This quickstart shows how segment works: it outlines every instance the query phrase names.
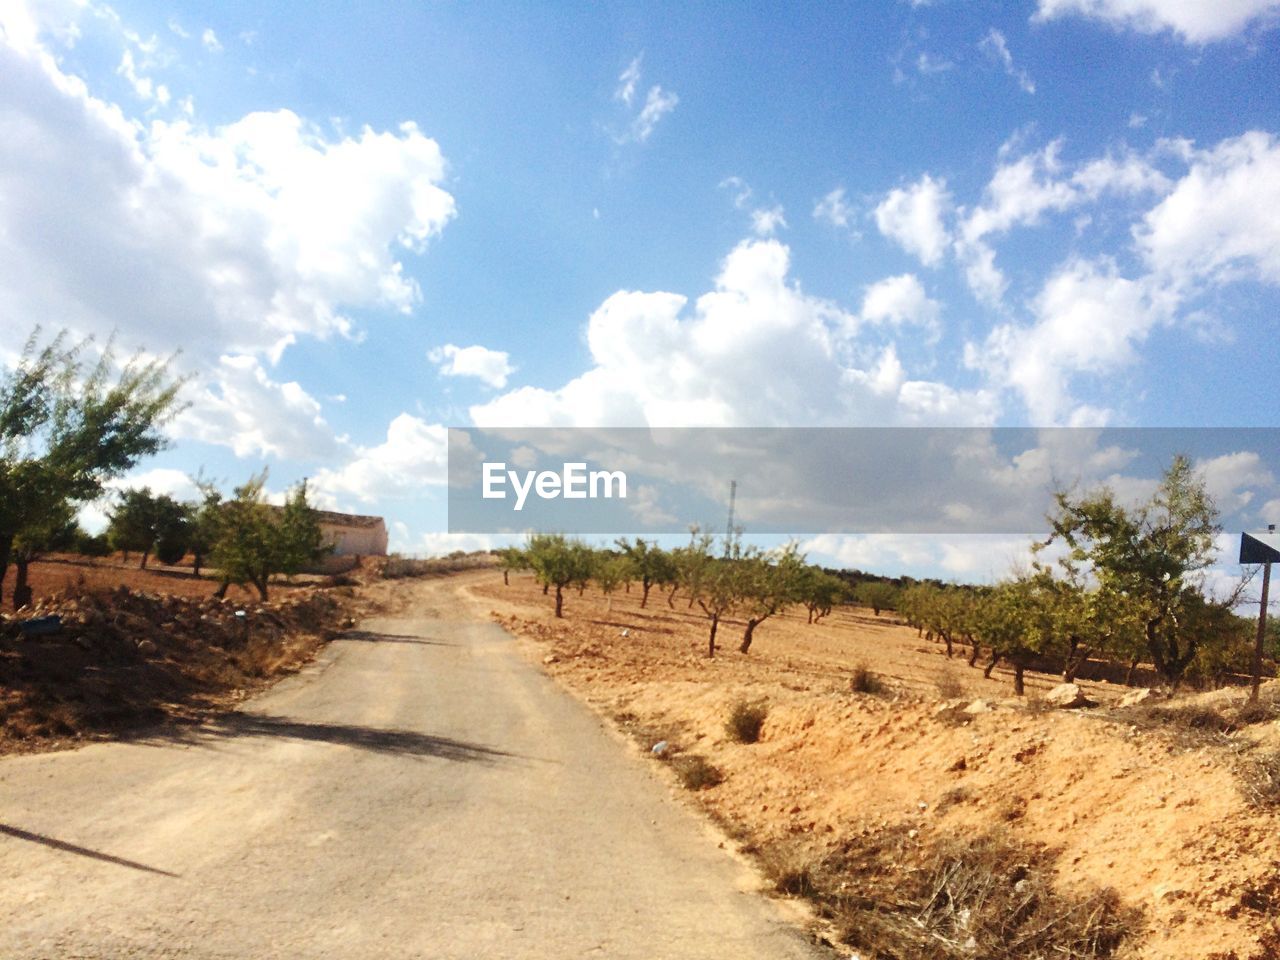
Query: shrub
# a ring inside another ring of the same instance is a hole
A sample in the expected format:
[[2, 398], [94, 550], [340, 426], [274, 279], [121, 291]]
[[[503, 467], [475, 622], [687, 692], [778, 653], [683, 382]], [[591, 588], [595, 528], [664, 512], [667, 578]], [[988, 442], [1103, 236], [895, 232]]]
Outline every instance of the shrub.
[[699, 790], [713, 787], [723, 782], [724, 776], [720, 770], [700, 755], [689, 754], [676, 757], [670, 762], [682, 785], [689, 790]]
[[738, 702], [733, 706], [725, 726], [727, 734], [735, 741], [746, 744], [758, 742], [768, 711], [767, 705], [762, 701], [751, 702], [743, 700]]
[[871, 695], [877, 695], [885, 693], [887, 688], [882, 679], [863, 662], [854, 667], [850, 680], [850, 687], [853, 692]]

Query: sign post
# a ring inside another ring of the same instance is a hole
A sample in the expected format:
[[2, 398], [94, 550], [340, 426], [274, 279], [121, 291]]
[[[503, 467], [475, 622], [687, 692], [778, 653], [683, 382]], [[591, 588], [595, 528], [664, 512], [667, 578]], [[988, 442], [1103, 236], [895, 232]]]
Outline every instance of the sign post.
[[1271, 563], [1280, 561], [1280, 538], [1274, 534], [1275, 526], [1270, 525], [1266, 536], [1242, 533], [1240, 560], [1242, 564], [1263, 564], [1263, 577], [1254, 656], [1250, 702], [1255, 702], [1259, 699], [1269, 596], [1269, 586]]

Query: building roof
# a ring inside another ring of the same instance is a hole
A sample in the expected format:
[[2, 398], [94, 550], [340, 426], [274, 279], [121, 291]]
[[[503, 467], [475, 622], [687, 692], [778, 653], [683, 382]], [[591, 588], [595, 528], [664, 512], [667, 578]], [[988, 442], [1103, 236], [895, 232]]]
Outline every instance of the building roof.
[[315, 510], [319, 523], [334, 526], [340, 526], [364, 528], [375, 527], [384, 523], [383, 518], [378, 516], [359, 515], [320, 510]]

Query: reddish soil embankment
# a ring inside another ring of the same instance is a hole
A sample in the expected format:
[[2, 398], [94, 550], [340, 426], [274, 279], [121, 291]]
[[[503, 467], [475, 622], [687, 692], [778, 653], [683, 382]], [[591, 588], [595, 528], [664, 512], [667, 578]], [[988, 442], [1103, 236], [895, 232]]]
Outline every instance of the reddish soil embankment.
[[[1101, 707], [1082, 711], [1051, 710], [1040, 697], [1058, 679], [1033, 675], [1027, 699], [1012, 698], [1009, 677], [998, 671], [990, 681], [907, 628], [861, 610], [844, 610], [815, 626], [788, 614], [761, 625], [749, 657], [734, 650], [741, 626], [721, 626], [723, 649], [714, 661], [706, 658], [706, 622], [678, 598], [673, 608], [656, 591], [643, 611], [636, 588], [609, 604], [597, 592], [568, 593], [563, 621], [528, 577], [513, 578], [510, 588], [495, 580], [470, 588], [558, 679], [648, 748], [657, 740], [668, 740], [667, 757], [699, 757], [723, 777], [693, 795], [786, 891], [808, 894], [861, 956], [1008, 956], [982, 939], [1034, 935], [1029, 916], [1057, 923], [1024, 956], [1134, 956], [1151, 960], [1272, 960], [1280, 956], [1280, 688], [1270, 683], [1267, 707], [1242, 710], [1243, 691], [1224, 691], [1164, 704], [1116, 707], [1123, 687], [1082, 684]], [[725, 726], [736, 704], [763, 703], [766, 714], [757, 743], [737, 743]], [[875, 693], [853, 691], [859, 665], [884, 687]], [[918, 945], [891, 953], [882, 946], [900, 934]], [[978, 917], [979, 909], [1021, 911], [1015, 919]], [[961, 904], [960, 878], [965, 869], [969, 892], [974, 902]], [[1071, 929], [1084, 939], [1065, 949]]]

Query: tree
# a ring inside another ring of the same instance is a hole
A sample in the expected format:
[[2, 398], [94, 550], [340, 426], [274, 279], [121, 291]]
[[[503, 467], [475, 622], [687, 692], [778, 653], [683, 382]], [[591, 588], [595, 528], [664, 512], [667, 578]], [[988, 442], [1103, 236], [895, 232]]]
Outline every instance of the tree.
[[836, 604], [842, 602], [849, 592], [844, 580], [816, 567], [808, 566], [803, 569], [798, 586], [798, 596], [808, 613], [808, 624], [814, 624], [829, 615]]
[[235, 490], [235, 496], [218, 507], [217, 531], [211, 558], [214, 565], [219, 568], [223, 580], [216, 594], [223, 595], [230, 584], [253, 584], [263, 601], [268, 599], [269, 579], [276, 574], [293, 574], [320, 560], [333, 549], [325, 542], [315, 510], [308, 504], [305, 480], [291, 491], [282, 509], [265, 502], [264, 490], [267, 474], [265, 470]]
[[193, 557], [193, 575], [199, 577], [205, 561], [215, 548], [219, 531], [223, 495], [212, 484], [197, 478], [197, 485], [201, 494], [201, 499], [198, 503], [192, 502], [185, 504], [187, 546]]
[[[38, 328], [27, 341], [17, 365], [0, 379], [0, 583], [6, 571], [16, 542], [24, 543], [29, 562], [31, 545], [42, 541], [64, 518], [70, 506], [98, 498], [106, 481], [124, 473], [145, 456], [155, 453], [166, 444], [159, 428], [180, 409], [176, 399], [184, 380], [169, 377], [167, 361], [135, 357], [117, 371], [110, 343], [93, 365], [86, 365], [82, 359], [90, 340], [67, 348], [65, 332], [41, 347]], [[25, 568], [20, 568], [21, 585], [25, 588]]]
[[873, 609], [874, 615], [878, 617], [882, 610], [895, 608], [899, 590], [891, 584], [883, 581], [865, 581], [857, 585], [855, 592], [855, 599], [860, 603]]
[[708, 658], [714, 658], [716, 647], [716, 637], [720, 621], [734, 610], [741, 597], [741, 589], [736, 561], [728, 558], [714, 558], [708, 556], [705, 564], [700, 567], [697, 591], [694, 595], [699, 606], [710, 621], [708, 644]]
[[612, 596], [619, 586], [633, 576], [633, 567], [631, 559], [625, 555], [606, 550], [594, 551], [592, 562], [593, 577], [607, 599], [606, 609], [612, 610]]
[[789, 545], [773, 555], [751, 552], [735, 560], [737, 584], [742, 606], [747, 618], [746, 625], [739, 651], [744, 654], [748, 653], [752, 643], [755, 629], [767, 619], [800, 600], [805, 567], [803, 556], [794, 544]]
[[158, 544], [165, 544], [166, 563], [176, 562], [185, 553], [188, 517], [187, 510], [169, 495], [153, 495], [148, 488], [122, 490], [118, 506], [110, 516], [108, 534], [112, 543], [127, 554], [131, 550], [141, 551], [140, 568], [146, 569], [148, 557]]
[[529, 569], [529, 560], [525, 550], [515, 546], [498, 549], [497, 553], [503, 574], [504, 585], [509, 585], [509, 574], [514, 571]]
[[530, 565], [540, 583], [555, 587], [555, 617], [563, 618], [563, 590], [565, 586], [589, 578], [592, 571], [592, 551], [579, 540], [567, 540], [562, 534], [535, 534], [530, 536], [525, 551], [529, 559]]
[[1163, 683], [1176, 689], [1206, 638], [1200, 632], [1184, 629], [1180, 620], [1189, 606], [1203, 599], [1196, 575], [1214, 561], [1218, 511], [1188, 458], [1179, 454], [1166, 471], [1155, 493], [1146, 503], [1132, 510], [1119, 505], [1107, 488], [1079, 499], [1061, 491], [1056, 496], [1058, 513], [1050, 519], [1054, 530], [1049, 542], [1061, 538], [1069, 548], [1072, 562], [1088, 564], [1100, 590], [1121, 597], [1139, 624], [1146, 651]]
[[642, 589], [641, 609], [645, 608], [651, 587], [655, 584], [671, 583], [675, 575], [674, 566], [669, 555], [653, 542], [646, 541], [640, 538], [630, 541], [625, 538], [617, 538], [616, 544], [630, 560], [634, 571], [634, 577], [640, 581]]

